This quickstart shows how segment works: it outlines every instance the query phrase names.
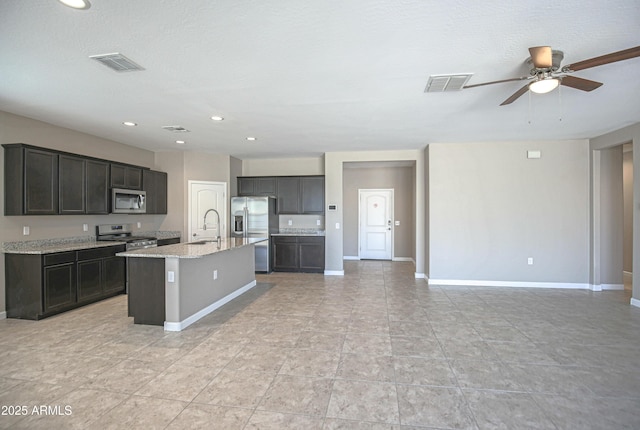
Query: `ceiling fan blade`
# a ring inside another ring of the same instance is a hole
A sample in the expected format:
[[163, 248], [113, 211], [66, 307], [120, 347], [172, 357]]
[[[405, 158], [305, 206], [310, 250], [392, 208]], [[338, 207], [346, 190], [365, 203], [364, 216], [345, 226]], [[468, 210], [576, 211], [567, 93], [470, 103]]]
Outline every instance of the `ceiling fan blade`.
[[584, 70], [585, 69], [633, 58], [640, 56], [640, 46], [635, 47], [624, 50], [585, 60], [572, 64], [563, 67], [563, 69], [574, 71]]
[[525, 76], [523, 77], [506, 79], [502, 80], [487, 82], [478, 84], [468, 85], [464, 86], [463, 89], [473, 88], [476, 87], [495, 84], [500, 83], [523, 80], [532, 78], [529, 76]]
[[507, 105], [512, 103], [528, 91], [528, 89], [529, 89], [528, 84], [521, 88], [503, 102], [499, 105], [502, 106]]
[[533, 47], [529, 48], [529, 50], [534, 67], [544, 69], [553, 67], [552, 56], [552, 50], [550, 46], [540, 46], [538, 47]]
[[602, 83], [586, 79], [573, 76], [564, 76], [561, 80], [561, 85], [570, 87], [584, 91], [590, 91], [594, 90], [603, 85]]

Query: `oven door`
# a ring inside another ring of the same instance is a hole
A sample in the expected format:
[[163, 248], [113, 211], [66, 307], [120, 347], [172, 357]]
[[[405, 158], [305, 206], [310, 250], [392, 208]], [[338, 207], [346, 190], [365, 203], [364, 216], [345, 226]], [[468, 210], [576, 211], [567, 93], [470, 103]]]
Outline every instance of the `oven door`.
[[146, 213], [146, 192], [139, 190], [133, 190], [114, 188], [112, 190], [112, 198], [111, 213], [130, 214]]

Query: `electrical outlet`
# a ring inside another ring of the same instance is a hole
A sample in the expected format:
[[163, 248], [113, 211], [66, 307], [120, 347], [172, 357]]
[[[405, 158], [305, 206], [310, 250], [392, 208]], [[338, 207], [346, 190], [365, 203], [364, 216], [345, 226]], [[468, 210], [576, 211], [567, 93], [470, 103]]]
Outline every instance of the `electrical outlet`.
[[28, 226], [23, 226], [23, 235], [27, 236], [30, 235], [30, 227]]
[[397, 221], [395, 221], [395, 226], [400, 226], [400, 221], [395, 220]]
[[88, 224], [83, 224], [83, 230], [84, 232], [88, 232]]
[[293, 224], [293, 222], [290, 218], [288, 221], [288, 226], [292, 226]]
[[532, 256], [531, 258], [530, 256], [527, 260], [527, 264], [529, 265], [533, 265], [534, 263]]
[[319, 226], [321, 225], [321, 220], [319, 219], [317, 220], [316, 221], [316, 225]]
[[213, 272], [213, 279], [216, 280], [218, 279], [218, 272], [219, 271], [215, 270]]

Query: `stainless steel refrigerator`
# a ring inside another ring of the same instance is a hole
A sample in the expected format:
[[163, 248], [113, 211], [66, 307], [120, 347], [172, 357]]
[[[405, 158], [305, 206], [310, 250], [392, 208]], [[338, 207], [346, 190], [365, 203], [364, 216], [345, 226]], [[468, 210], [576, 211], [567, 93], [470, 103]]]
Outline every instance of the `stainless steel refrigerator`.
[[276, 212], [276, 201], [275, 197], [267, 197], [258, 196], [254, 197], [232, 197], [231, 202], [232, 226], [232, 236], [237, 237], [264, 237], [269, 240], [255, 244], [255, 272], [271, 273], [271, 260], [270, 256], [271, 244], [271, 233], [277, 233], [279, 228], [279, 223], [278, 216]]

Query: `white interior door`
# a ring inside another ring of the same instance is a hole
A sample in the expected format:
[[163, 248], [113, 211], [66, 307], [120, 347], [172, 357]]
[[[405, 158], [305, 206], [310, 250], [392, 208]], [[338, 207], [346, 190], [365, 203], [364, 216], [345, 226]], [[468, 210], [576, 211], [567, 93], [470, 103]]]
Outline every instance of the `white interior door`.
[[[226, 226], [227, 210], [227, 201], [226, 194], [227, 184], [223, 182], [189, 181], [189, 212], [188, 216], [189, 222], [189, 237], [190, 241], [200, 240], [210, 238], [216, 238], [219, 234], [222, 238], [227, 236]], [[214, 209], [219, 213], [220, 219], [220, 231], [218, 231], [218, 225], [216, 213], [212, 211], [206, 213], [210, 209]], [[207, 214], [206, 219], [206, 229], [205, 226], [205, 214]]]
[[361, 189], [359, 192], [359, 237], [360, 259], [373, 259], [392, 260], [393, 208], [393, 189], [381, 190], [367, 190]]

